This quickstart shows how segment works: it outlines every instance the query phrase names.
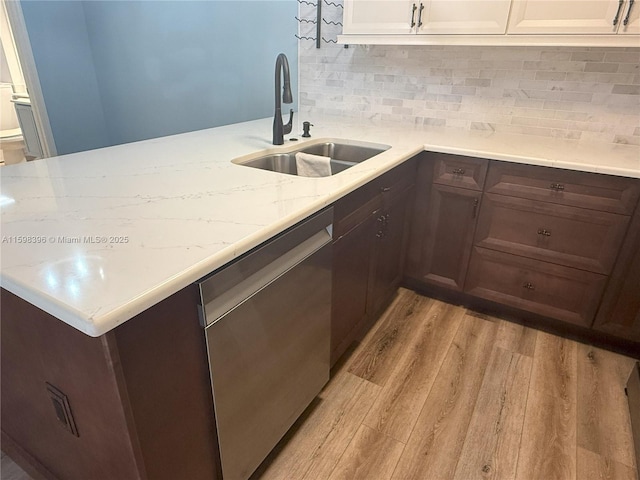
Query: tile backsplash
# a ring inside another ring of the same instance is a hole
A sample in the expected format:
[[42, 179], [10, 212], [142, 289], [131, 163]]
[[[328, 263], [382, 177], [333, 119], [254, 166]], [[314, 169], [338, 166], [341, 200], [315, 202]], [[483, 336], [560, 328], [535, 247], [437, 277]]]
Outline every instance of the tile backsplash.
[[301, 40], [299, 47], [299, 71], [300, 111], [344, 115], [366, 119], [398, 120], [414, 124], [500, 131], [571, 139], [602, 141], [640, 145], [640, 48], [532, 47], [406, 46], [345, 46], [323, 42], [319, 50], [312, 41]]

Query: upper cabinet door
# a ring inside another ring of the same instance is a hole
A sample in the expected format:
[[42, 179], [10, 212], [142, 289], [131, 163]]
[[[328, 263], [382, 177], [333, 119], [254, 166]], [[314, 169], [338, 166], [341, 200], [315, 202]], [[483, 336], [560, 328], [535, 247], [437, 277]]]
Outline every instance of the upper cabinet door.
[[422, 14], [418, 16], [420, 22], [418, 34], [463, 34], [467, 35], [484, 34], [504, 34], [506, 30], [511, 0], [425, 0], [418, 5], [424, 7]]
[[[629, 7], [628, 0], [622, 2], [618, 0], [513, 0], [507, 33], [512, 34], [615, 34], [621, 27]], [[634, 5], [631, 14], [637, 14], [637, 5]], [[619, 18], [614, 23], [617, 13]]]
[[343, 34], [408, 34], [415, 33], [417, 23], [419, 2], [414, 2], [406, 0], [349, 0], [344, 2]]

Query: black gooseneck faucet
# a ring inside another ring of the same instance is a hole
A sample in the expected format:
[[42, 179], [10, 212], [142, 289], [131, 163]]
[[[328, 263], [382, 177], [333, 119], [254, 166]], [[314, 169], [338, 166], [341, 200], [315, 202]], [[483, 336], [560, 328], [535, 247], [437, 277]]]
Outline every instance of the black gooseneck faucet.
[[281, 82], [281, 70], [284, 77], [284, 83], [282, 97], [282, 102], [286, 104], [293, 103], [290, 81], [290, 72], [287, 58], [284, 53], [280, 53], [276, 59], [275, 74], [275, 110], [273, 126], [273, 145], [284, 145], [284, 134], [288, 134], [292, 131], [293, 113], [293, 109], [290, 110], [290, 115], [289, 122], [285, 125], [283, 125], [280, 96]]

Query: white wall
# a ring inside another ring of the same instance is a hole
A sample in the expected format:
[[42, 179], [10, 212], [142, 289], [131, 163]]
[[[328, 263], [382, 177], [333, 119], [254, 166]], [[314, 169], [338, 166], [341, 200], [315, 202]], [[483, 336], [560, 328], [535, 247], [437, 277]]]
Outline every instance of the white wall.
[[[396, 120], [421, 125], [433, 125], [521, 133], [540, 136], [634, 144], [640, 145], [640, 48], [496, 47], [402, 46], [344, 46], [323, 43], [321, 49], [316, 49], [313, 42], [300, 40], [300, 112], [337, 113], [364, 119]], [[335, 36], [328, 26], [326, 36]], [[340, 9], [333, 20], [341, 20]]]

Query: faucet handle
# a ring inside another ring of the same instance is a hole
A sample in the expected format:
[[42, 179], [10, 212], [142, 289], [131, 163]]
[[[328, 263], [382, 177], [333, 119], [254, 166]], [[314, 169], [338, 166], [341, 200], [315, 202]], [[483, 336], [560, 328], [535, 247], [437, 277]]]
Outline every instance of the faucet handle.
[[288, 134], [291, 133], [293, 124], [293, 119], [294, 113], [293, 109], [290, 109], [290, 113], [289, 122], [285, 125], [283, 127], [283, 132], [284, 134]]

